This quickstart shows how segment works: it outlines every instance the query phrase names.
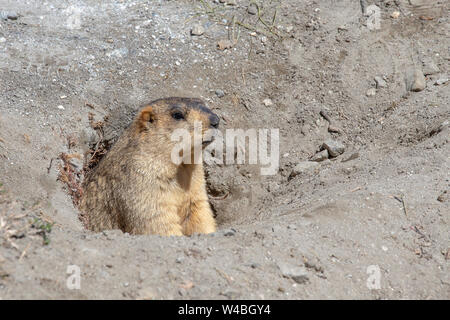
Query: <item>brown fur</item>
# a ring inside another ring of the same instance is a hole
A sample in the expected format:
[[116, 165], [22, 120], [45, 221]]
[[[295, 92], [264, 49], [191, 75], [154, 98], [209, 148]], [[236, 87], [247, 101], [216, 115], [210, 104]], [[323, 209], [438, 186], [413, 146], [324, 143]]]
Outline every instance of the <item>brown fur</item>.
[[[212, 116], [218, 121], [217, 116], [204, 106], [202, 100], [185, 98], [168, 98], [154, 101], [140, 109], [135, 119], [93, 171], [87, 177], [83, 186], [84, 192], [80, 208], [87, 216], [87, 228], [96, 231], [111, 229], [120, 229], [131, 234], [188, 235], [195, 233], [215, 233], [216, 225], [206, 193], [203, 164], [184, 164], [176, 165], [171, 159], [171, 151], [176, 142], [172, 142], [170, 138], [172, 131], [177, 128], [188, 129], [192, 137], [194, 121], [202, 121], [203, 131], [210, 128]], [[173, 118], [173, 108], [184, 111], [185, 119], [179, 120]]]

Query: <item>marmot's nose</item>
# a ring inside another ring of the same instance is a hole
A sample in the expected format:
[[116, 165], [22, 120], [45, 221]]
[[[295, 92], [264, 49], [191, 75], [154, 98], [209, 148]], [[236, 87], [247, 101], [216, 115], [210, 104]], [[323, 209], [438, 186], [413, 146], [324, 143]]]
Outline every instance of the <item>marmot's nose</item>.
[[210, 124], [210, 126], [214, 128], [218, 128], [220, 120], [218, 116], [214, 114], [213, 114], [209, 116]]

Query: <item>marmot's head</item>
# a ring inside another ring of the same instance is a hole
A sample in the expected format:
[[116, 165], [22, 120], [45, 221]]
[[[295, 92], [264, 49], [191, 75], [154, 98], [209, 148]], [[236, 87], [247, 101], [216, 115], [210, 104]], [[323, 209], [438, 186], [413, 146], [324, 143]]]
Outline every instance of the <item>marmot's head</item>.
[[150, 143], [158, 142], [163, 143], [165, 147], [172, 147], [176, 146], [180, 147], [180, 139], [176, 140], [176, 137], [184, 136], [185, 138], [182, 143], [186, 144], [186, 149], [189, 145], [193, 151], [194, 146], [200, 147], [204, 147], [214, 139], [213, 131], [219, 127], [219, 117], [208, 108], [202, 100], [194, 98], [186, 98], [172, 97], [155, 100], [141, 108], [136, 119], [136, 122], [140, 137]]

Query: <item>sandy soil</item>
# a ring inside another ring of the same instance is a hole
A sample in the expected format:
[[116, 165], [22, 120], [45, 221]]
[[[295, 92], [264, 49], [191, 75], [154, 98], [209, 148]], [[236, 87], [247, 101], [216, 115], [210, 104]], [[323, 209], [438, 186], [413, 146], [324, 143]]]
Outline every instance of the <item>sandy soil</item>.
[[[257, 0], [259, 10], [247, 9], [251, 1], [237, 0], [235, 5], [212, 1], [93, 1], [15, 1], [0, 0], [0, 294], [0, 298], [131, 299], [450, 299], [449, 123], [450, 119], [449, 61], [450, 55], [448, 2], [420, 0], [342, 1]], [[69, 186], [58, 178], [64, 164], [60, 153], [80, 155], [71, 160], [72, 183], [82, 181], [83, 156], [95, 146], [114, 143], [140, 104], [166, 96], [202, 97], [222, 119], [221, 128], [278, 128], [280, 133], [280, 169], [275, 176], [262, 176], [258, 165], [207, 166], [208, 189], [220, 229], [216, 234], [187, 237], [133, 236], [115, 230], [95, 234], [83, 229], [70, 193], [76, 194], [76, 183]], [[345, 153], [320, 162], [311, 162], [328, 138], [345, 145]], [[374, 28], [370, 16], [364, 16], [361, 5], [379, 7], [379, 28]], [[80, 270], [80, 289], [73, 289], [73, 271]], [[203, 35], [191, 35], [191, 29], [202, 26]], [[102, 131], [92, 129], [95, 121], [101, 121]], [[233, 46], [221, 51], [225, 39]], [[419, 91], [411, 91], [415, 79]], [[329, 116], [330, 123], [319, 112]]]

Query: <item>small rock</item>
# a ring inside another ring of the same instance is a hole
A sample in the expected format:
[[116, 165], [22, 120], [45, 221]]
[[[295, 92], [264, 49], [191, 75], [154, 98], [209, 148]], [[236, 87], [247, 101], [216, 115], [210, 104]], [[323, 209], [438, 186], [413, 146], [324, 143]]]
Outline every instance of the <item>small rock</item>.
[[223, 235], [228, 237], [230, 236], [234, 236], [236, 234], [236, 230], [231, 228], [232, 229], [225, 230], [223, 231]]
[[273, 103], [271, 99], [267, 98], [263, 100], [263, 104], [267, 107], [269, 107], [273, 105]]
[[280, 270], [283, 277], [292, 279], [296, 282], [300, 284], [302, 284], [306, 283], [309, 279], [308, 273], [306, 269], [302, 267], [299, 267], [295, 266], [285, 263], [278, 263], [278, 266]]
[[386, 82], [382, 77], [376, 76], [374, 79], [376, 83], [376, 88], [383, 88], [387, 87], [387, 83]]
[[374, 96], [375, 96], [376, 92], [376, 89], [375, 88], [371, 88], [366, 91], [366, 95], [367, 97]]
[[233, 6], [237, 5], [237, 4], [236, 0], [227, 0], [226, 3], [228, 5]]
[[57, 108], [61, 110], [65, 110], [64, 106], [60, 105], [58, 105]]
[[337, 133], [341, 134], [342, 133], [342, 129], [341, 129], [338, 127], [331, 124], [330, 124], [328, 128], [328, 131], [332, 133]]
[[316, 162], [310, 161], [306, 161], [298, 163], [293, 169], [289, 177], [292, 178], [300, 174], [302, 174], [309, 171], [313, 171], [315, 169], [320, 166], [320, 164]]
[[176, 258], [175, 262], [179, 264], [180, 264], [184, 261], [184, 257], [179, 257], [177, 258]]
[[399, 11], [396, 11], [392, 12], [391, 16], [393, 19], [397, 19], [400, 15], [400, 12]]
[[0, 37], [0, 43], [2, 43], [6, 42], [6, 38], [2, 37]]
[[233, 46], [233, 42], [227, 39], [222, 40], [218, 41], [217, 45], [218, 49], [223, 51], [223, 50], [232, 48]]
[[420, 91], [424, 90], [426, 86], [426, 81], [425, 77], [423, 73], [420, 69], [413, 69], [415, 70], [410, 70], [406, 75], [406, 85], [407, 91], [419, 92]]
[[328, 150], [325, 149], [325, 150], [319, 152], [314, 155], [310, 160], [313, 161], [320, 162], [325, 160], [329, 158]]
[[315, 271], [323, 273], [324, 271], [324, 269], [320, 263], [320, 261], [315, 257], [305, 257], [304, 260], [304, 266], [309, 269], [314, 269]]
[[220, 89], [217, 89], [215, 92], [216, 95], [220, 98], [224, 97], [225, 95], [224, 91]]
[[295, 28], [292, 26], [287, 26], [286, 28], [286, 32], [289, 33]]
[[444, 202], [448, 201], [449, 197], [450, 197], [448, 192], [446, 191], [445, 191], [440, 195], [438, 196], [437, 200], [440, 202]]
[[254, 4], [250, 4], [248, 7], [247, 12], [252, 15], [256, 15], [258, 12], [257, 6]]
[[200, 36], [204, 34], [205, 30], [203, 26], [199, 24], [197, 24], [193, 26], [190, 33], [191, 33], [192, 36]]
[[334, 140], [328, 139], [330, 140], [326, 140], [323, 144], [323, 148], [326, 149], [331, 157], [336, 157], [345, 152], [345, 146], [340, 142]]
[[8, 12], [9, 11], [0, 11], [0, 19], [5, 20], [9, 20], [7, 19], [13, 20], [17, 20], [18, 18], [18, 14], [16, 12], [12, 11]]

